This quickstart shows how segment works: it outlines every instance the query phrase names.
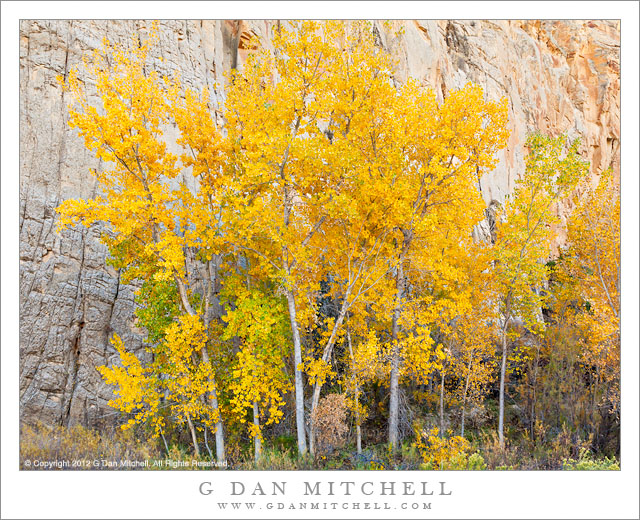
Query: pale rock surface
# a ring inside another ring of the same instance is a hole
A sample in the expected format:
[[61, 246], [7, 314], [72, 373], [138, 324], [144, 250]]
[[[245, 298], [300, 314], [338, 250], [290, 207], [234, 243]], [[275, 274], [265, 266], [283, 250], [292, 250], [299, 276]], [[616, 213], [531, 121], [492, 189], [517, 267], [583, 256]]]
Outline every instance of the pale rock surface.
[[[117, 417], [106, 403], [113, 395], [94, 367], [116, 361], [117, 356], [108, 339], [116, 331], [129, 346], [142, 356], [143, 331], [135, 328], [133, 286], [120, 283], [117, 271], [105, 265], [106, 249], [99, 242], [100, 228], [78, 229], [57, 235], [55, 209], [64, 199], [94, 196], [97, 185], [88, 171], [104, 166], [84, 148], [81, 138], [67, 126], [66, 97], [55, 78], [79, 64], [83, 55], [100, 45], [103, 38], [126, 47], [131, 45], [131, 35], [146, 35], [151, 23], [144, 21], [24, 21], [20, 28], [20, 218], [20, 412], [22, 421], [102, 427], [113, 423]], [[397, 59], [395, 77], [400, 83], [411, 75], [433, 88], [439, 99], [470, 81], [482, 84], [488, 98], [508, 97], [511, 136], [497, 168], [481, 180], [486, 204], [502, 201], [524, 166], [523, 143], [528, 133], [536, 130], [582, 138], [582, 150], [591, 162], [594, 176], [611, 165], [619, 177], [620, 102], [619, 22], [597, 21], [428, 21], [376, 23], [377, 40]], [[161, 21], [158, 69], [166, 73], [179, 69], [184, 82], [195, 88], [208, 88], [215, 103], [224, 101], [224, 72], [242, 65], [249, 51], [247, 43], [252, 31], [267, 45], [274, 21], [218, 21]], [[485, 221], [474, 231], [479, 235], [489, 235], [489, 225]], [[170, 139], [176, 135], [174, 129], [167, 130]]]

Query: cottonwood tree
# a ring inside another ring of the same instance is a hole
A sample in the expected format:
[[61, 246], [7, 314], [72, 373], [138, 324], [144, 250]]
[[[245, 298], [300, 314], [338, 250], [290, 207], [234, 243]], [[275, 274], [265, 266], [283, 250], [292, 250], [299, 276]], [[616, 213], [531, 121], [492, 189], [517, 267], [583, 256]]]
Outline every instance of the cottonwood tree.
[[386, 216], [393, 203], [393, 195], [387, 192], [381, 174], [380, 154], [387, 152], [397, 155], [399, 149], [393, 149], [391, 142], [398, 134], [389, 132], [389, 116], [400, 101], [399, 90], [389, 81], [392, 63], [389, 55], [377, 46], [369, 23], [357, 23], [347, 28], [337, 39], [340, 49], [331, 72], [332, 94], [328, 101], [331, 113], [327, 126], [331, 142], [331, 156], [327, 157], [327, 163], [336, 171], [340, 172], [340, 183], [333, 197], [321, 208], [324, 224], [316, 241], [309, 244], [317, 256], [329, 288], [329, 295], [337, 304], [336, 316], [329, 319], [324, 323], [327, 333], [319, 345], [317, 358], [312, 361], [315, 373], [311, 405], [310, 447], [313, 453], [315, 436], [314, 411], [318, 405], [321, 390], [331, 365], [333, 351], [337, 341], [344, 336], [343, 324], [347, 315], [382, 282], [393, 267], [389, 239], [393, 231]]
[[517, 181], [514, 192], [508, 196], [500, 215], [495, 248], [495, 261], [493, 278], [497, 299], [499, 303], [500, 322], [501, 355], [498, 432], [500, 445], [504, 447], [504, 404], [509, 342], [509, 326], [516, 317], [521, 318], [528, 328], [534, 332], [544, 327], [541, 315], [541, 306], [545, 298], [544, 285], [549, 276], [546, 262], [551, 252], [551, 243], [554, 237], [554, 227], [559, 221], [555, 204], [570, 194], [578, 182], [588, 172], [588, 165], [578, 154], [578, 140], [568, 146], [566, 136], [554, 138], [535, 133], [527, 139], [528, 153], [525, 172]]
[[368, 384], [373, 382], [384, 381], [386, 377], [381, 345], [375, 330], [369, 329], [366, 320], [357, 321], [350, 318], [345, 337], [346, 347], [344, 353], [344, 362], [345, 368], [340, 381], [346, 395], [347, 406], [353, 416], [356, 432], [356, 449], [358, 454], [362, 454], [362, 425], [367, 417], [370, 408], [365, 401], [365, 394], [364, 389]]
[[[357, 300], [383, 278], [389, 269], [386, 238], [390, 231], [383, 218], [390, 199], [382, 195], [370, 162], [363, 160], [372, 133], [380, 132], [374, 125], [379, 103], [387, 107], [397, 92], [389, 82], [389, 57], [376, 47], [369, 24], [333, 22], [322, 24], [304, 22], [289, 28], [278, 26], [274, 31], [273, 51], [265, 49], [246, 60], [243, 71], [231, 74], [225, 114], [230, 150], [230, 167], [225, 172], [235, 197], [229, 219], [236, 230], [234, 241], [281, 286], [287, 300], [294, 348], [296, 407], [299, 454], [306, 451], [303, 374], [305, 367], [314, 385], [309, 446], [313, 452], [314, 433], [313, 412], [318, 405], [321, 388], [330, 369], [330, 359], [348, 310]], [[303, 356], [303, 331], [316, 320], [315, 300], [322, 279], [329, 280], [332, 296], [341, 302], [335, 320], [324, 324], [328, 332], [316, 355]]]
[[[153, 36], [144, 42], [134, 41], [129, 51], [114, 49], [107, 42], [86, 61], [83, 78], [77, 70], [72, 70], [65, 85], [74, 101], [69, 109], [71, 127], [77, 128], [85, 143], [106, 165], [104, 171], [93, 171], [100, 189], [99, 195], [90, 200], [67, 200], [59, 208], [59, 230], [79, 223], [88, 226], [100, 220], [108, 225], [102, 240], [108, 246], [114, 266], [120, 269], [123, 283], [136, 279], [174, 291], [179, 312], [159, 335], [154, 349], [154, 364], [142, 372], [128, 354], [122, 361], [131, 361], [129, 376], [147, 378], [149, 369], [180, 411], [178, 417], [189, 423], [195, 450], [199, 452], [192, 418], [196, 415], [205, 417], [215, 431], [217, 459], [222, 461], [225, 457], [223, 425], [217, 396], [219, 389], [216, 379], [208, 330], [210, 325], [216, 260], [213, 256], [219, 231], [218, 210], [219, 201], [214, 190], [209, 188], [219, 157], [215, 151], [221, 137], [214, 124], [210, 127], [206, 147], [211, 151], [209, 170], [193, 167], [193, 175], [202, 180], [202, 189], [195, 194], [179, 176], [190, 163], [168, 152], [162, 129], [180, 119], [181, 108], [175, 103], [180, 82], [163, 78], [149, 66], [149, 50], [156, 40]], [[89, 83], [95, 84], [99, 106], [95, 106], [88, 100]], [[114, 379], [119, 370], [107, 371], [102, 372], [110, 382], [124, 385], [125, 379]], [[157, 389], [150, 385], [150, 402], [155, 403]], [[139, 394], [124, 407], [142, 404]], [[126, 399], [127, 385], [120, 386], [121, 398]], [[203, 399], [208, 410], [204, 415], [199, 404]], [[123, 357], [122, 345], [116, 338], [116, 345]], [[148, 388], [144, 380], [139, 388]], [[151, 405], [154, 414], [158, 407]], [[157, 433], [163, 432], [161, 423]]]
[[620, 196], [619, 187], [614, 181], [611, 169], [601, 173], [597, 186], [587, 185], [568, 221], [567, 241], [556, 267], [557, 281], [552, 287], [551, 293], [556, 299], [553, 306], [561, 319], [578, 333], [581, 349], [581, 357], [585, 365], [594, 369], [590, 371], [593, 382], [593, 401], [595, 405], [599, 385], [609, 385], [607, 400], [613, 413], [619, 414], [620, 320]]
[[332, 115], [325, 101], [333, 96], [330, 71], [339, 51], [330, 29], [336, 30], [340, 24], [332, 22], [325, 31], [317, 22], [306, 22], [289, 29], [277, 24], [273, 36], [273, 51], [263, 49], [249, 57], [241, 71], [232, 71], [229, 77], [229, 88], [225, 109], [229, 161], [224, 171], [225, 182], [229, 189], [229, 205], [225, 217], [234, 231], [231, 240], [249, 256], [252, 262], [280, 287], [286, 298], [293, 342], [298, 453], [303, 454], [308, 450], [305, 428], [302, 329], [313, 314], [313, 306], [305, 306], [302, 295], [317, 288], [322, 275], [314, 264], [309, 245], [326, 218], [322, 208], [335, 196], [342, 172], [332, 167], [327, 161], [332, 143], [325, 130]]
[[[425, 304], [433, 312], [429, 320], [435, 336], [442, 346], [446, 357], [434, 367], [440, 381], [440, 433], [444, 432], [445, 384], [448, 376], [452, 394], [461, 404], [461, 426], [463, 435], [468, 400], [479, 401], [491, 380], [491, 358], [493, 354], [493, 341], [497, 317], [492, 305], [491, 282], [491, 266], [492, 252], [491, 245], [469, 235], [455, 236], [455, 242], [443, 243], [442, 250], [433, 255], [430, 276], [424, 276], [427, 285], [419, 290], [423, 299], [428, 295]], [[438, 269], [445, 264], [447, 269]]]
[[467, 412], [470, 403], [479, 404], [488, 391], [490, 385], [494, 379], [494, 349], [495, 325], [497, 320], [485, 294], [479, 296], [478, 304], [467, 314], [460, 316], [452, 327], [452, 331], [448, 339], [451, 346], [452, 358], [451, 362], [452, 370], [458, 380], [454, 393], [460, 405], [461, 410], [460, 435], [464, 437]]
[[[299, 453], [305, 452], [302, 331], [314, 318], [313, 297], [322, 278], [331, 280], [333, 296], [341, 303], [318, 358], [308, 362], [314, 382], [312, 410], [316, 407], [333, 351], [349, 308], [392, 271], [395, 277], [392, 344], [398, 344], [407, 272], [416, 249], [436, 250], [434, 227], [443, 225], [466, 234], [478, 220], [482, 203], [477, 188], [478, 176], [495, 164], [495, 153], [506, 139], [506, 103], [485, 102], [481, 88], [472, 85], [452, 94], [439, 106], [432, 91], [411, 80], [401, 87], [392, 82], [390, 58], [377, 47], [369, 24], [302, 23], [289, 30], [280, 25], [274, 32], [273, 51], [256, 52], [244, 65], [242, 72], [231, 75], [225, 115], [232, 160], [228, 183], [238, 198], [230, 206], [236, 210], [233, 228], [247, 230], [236, 242], [281, 281], [288, 302], [296, 370], [296, 409]], [[401, 353], [391, 355], [391, 388], [390, 441], [397, 444], [397, 390]]]
[[[395, 448], [398, 440], [398, 385], [402, 373], [424, 380], [442, 354], [433, 344], [432, 331], [461, 309], [461, 299], [432, 290], [455, 276], [455, 256], [484, 208], [477, 187], [480, 174], [496, 165], [495, 152], [504, 145], [506, 134], [506, 102], [487, 102], [480, 87], [469, 85], [437, 104], [434, 93], [413, 79], [400, 87], [393, 81], [391, 59], [377, 46], [369, 23], [306, 22], [275, 25], [271, 50], [256, 44], [242, 69], [228, 74], [225, 105], [213, 108], [206, 92], [196, 93], [182, 87], [178, 78], [161, 78], [148, 64], [149, 41], [135, 44], [129, 53], [107, 48], [86, 65], [97, 87], [99, 107], [89, 103], [84, 81], [73, 71], [67, 83], [76, 103], [70, 112], [71, 125], [78, 128], [86, 143], [111, 168], [95, 173], [102, 192], [90, 201], [67, 201], [60, 207], [60, 227], [104, 221], [109, 229], [103, 238], [124, 281], [142, 280], [153, 362], [145, 367], [121, 352], [128, 377], [139, 377], [139, 388], [150, 388], [146, 406], [137, 397], [131, 401], [155, 415], [157, 394], [175, 404], [175, 416], [189, 424], [196, 451], [198, 423], [215, 430], [217, 459], [224, 460], [223, 407], [241, 412], [251, 404], [257, 454], [261, 420], [277, 417], [284, 385], [284, 366], [276, 359], [290, 352], [281, 344], [289, 338], [292, 344], [298, 452], [307, 452], [303, 373], [305, 366], [313, 385], [312, 410], [316, 408], [337, 341], [344, 341], [344, 320], [367, 299], [370, 311], [384, 313], [377, 323], [388, 329], [387, 345], [390, 395], [389, 441]], [[320, 320], [317, 301], [323, 279], [338, 306], [337, 316], [321, 324], [327, 332], [313, 348], [302, 341]], [[228, 320], [224, 320], [218, 304], [224, 283], [232, 284], [240, 272], [260, 286], [227, 298]], [[162, 130], [172, 123], [178, 125], [180, 155], [169, 154]], [[224, 342], [233, 342], [237, 374], [229, 378]], [[277, 295], [284, 299], [291, 336], [285, 335], [273, 313], [284, 312]], [[283, 383], [263, 392], [265, 382], [254, 365]], [[263, 328], [243, 324], [255, 314], [266, 320]], [[214, 108], [223, 116], [225, 135], [218, 129]], [[189, 382], [193, 389], [183, 393], [175, 381]], [[123, 376], [116, 382], [122, 390], [131, 381]], [[180, 174], [193, 175], [196, 182], [186, 182]], [[309, 442], [313, 449], [313, 418]], [[157, 303], [151, 294], [165, 295]], [[222, 393], [231, 403], [220, 404]]]
[[257, 462], [261, 455], [264, 427], [279, 422], [283, 416], [284, 396], [291, 390], [285, 362], [289, 355], [290, 336], [288, 323], [283, 319], [286, 315], [285, 301], [281, 296], [273, 295], [256, 285], [252, 286], [236, 281], [226, 283], [224, 298], [233, 299], [233, 303], [228, 305], [226, 315], [222, 318], [226, 325], [222, 333], [222, 339], [229, 341], [237, 338], [241, 343], [231, 367], [231, 377], [228, 383], [228, 392], [231, 396], [230, 405], [232, 411], [241, 423], [248, 423], [247, 412], [251, 411], [252, 421], [248, 424], [249, 432], [254, 441], [254, 457]]
[[[398, 138], [392, 150], [377, 149], [385, 189], [397, 198], [386, 215], [394, 231], [392, 239], [393, 248], [392, 259], [397, 266], [393, 272], [393, 303], [391, 308], [389, 442], [394, 449], [398, 445], [398, 385], [403, 362], [402, 345], [413, 323], [405, 323], [405, 310], [411, 286], [420, 284], [420, 278], [425, 272], [429, 278], [446, 272], [453, 263], [448, 255], [447, 246], [470, 234], [473, 226], [482, 219], [483, 204], [478, 187], [479, 177], [497, 163], [495, 152], [505, 146], [507, 116], [506, 101], [494, 102], [484, 100], [484, 93], [479, 86], [469, 85], [458, 91], [450, 92], [443, 103], [438, 104], [432, 91], [420, 87], [412, 81], [401, 90], [403, 96], [388, 124], [397, 131]], [[423, 302], [424, 312], [431, 315], [440, 303], [431, 295]], [[430, 327], [429, 321], [421, 321], [419, 326]], [[422, 334], [427, 342], [426, 329]]]

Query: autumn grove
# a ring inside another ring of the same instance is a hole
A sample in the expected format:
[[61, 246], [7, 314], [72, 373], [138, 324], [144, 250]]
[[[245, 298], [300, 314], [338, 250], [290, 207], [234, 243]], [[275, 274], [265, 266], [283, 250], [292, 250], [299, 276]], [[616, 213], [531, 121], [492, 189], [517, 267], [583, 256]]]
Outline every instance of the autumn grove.
[[619, 455], [620, 299], [619, 181], [610, 170], [591, 174], [578, 142], [563, 135], [530, 134], [522, 150], [526, 163], [508, 197], [487, 206], [480, 191], [481, 177], [494, 169], [509, 137], [507, 99], [492, 99], [476, 84], [448, 91], [440, 101], [425, 82], [394, 79], [392, 58], [377, 44], [370, 23], [354, 22], [275, 23], [269, 46], [252, 39], [248, 60], [225, 76], [224, 101], [213, 104], [207, 90], [195, 91], [182, 83], [178, 73], [161, 76], [154, 67], [158, 39], [154, 31], [124, 51], [105, 41], [101, 49], [84, 57], [84, 65], [59, 79], [67, 94], [69, 122], [105, 167], [93, 172], [100, 188], [95, 198], [64, 201], [59, 207], [58, 234], [76, 226], [103, 225], [110, 265], [136, 289], [136, 327], [146, 332], [145, 351], [135, 351], [113, 334], [114, 362], [96, 368], [113, 391], [111, 406], [118, 415], [118, 437], [144, 442], [155, 457], [170, 454], [222, 462], [240, 469], [615, 469]]

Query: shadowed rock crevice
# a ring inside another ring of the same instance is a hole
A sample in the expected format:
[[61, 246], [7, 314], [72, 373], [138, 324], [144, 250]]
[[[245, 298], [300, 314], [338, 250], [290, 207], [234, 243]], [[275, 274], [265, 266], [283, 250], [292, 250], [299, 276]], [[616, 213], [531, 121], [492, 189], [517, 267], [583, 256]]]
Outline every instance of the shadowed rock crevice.
[[80, 363], [80, 340], [85, 322], [82, 322], [77, 325], [77, 330], [75, 337], [69, 350], [69, 354], [71, 358], [69, 365], [72, 367], [70, 376], [65, 387], [70, 387], [71, 388], [68, 394], [68, 398], [63, 415], [63, 419], [64, 425], [68, 426], [70, 419], [71, 405], [74, 398], [76, 389], [78, 382], [78, 374]]

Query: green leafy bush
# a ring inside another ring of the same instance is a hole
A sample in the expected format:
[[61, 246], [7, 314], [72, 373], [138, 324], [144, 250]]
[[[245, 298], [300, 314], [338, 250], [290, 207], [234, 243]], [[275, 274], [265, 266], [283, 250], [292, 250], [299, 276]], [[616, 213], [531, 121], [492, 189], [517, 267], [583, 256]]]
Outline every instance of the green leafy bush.
[[614, 458], [609, 459], [608, 457], [601, 459], [595, 459], [589, 450], [582, 450], [578, 459], [563, 459], [562, 470], [579, 471], [603, 471], [620, 470], [619, 462]]

